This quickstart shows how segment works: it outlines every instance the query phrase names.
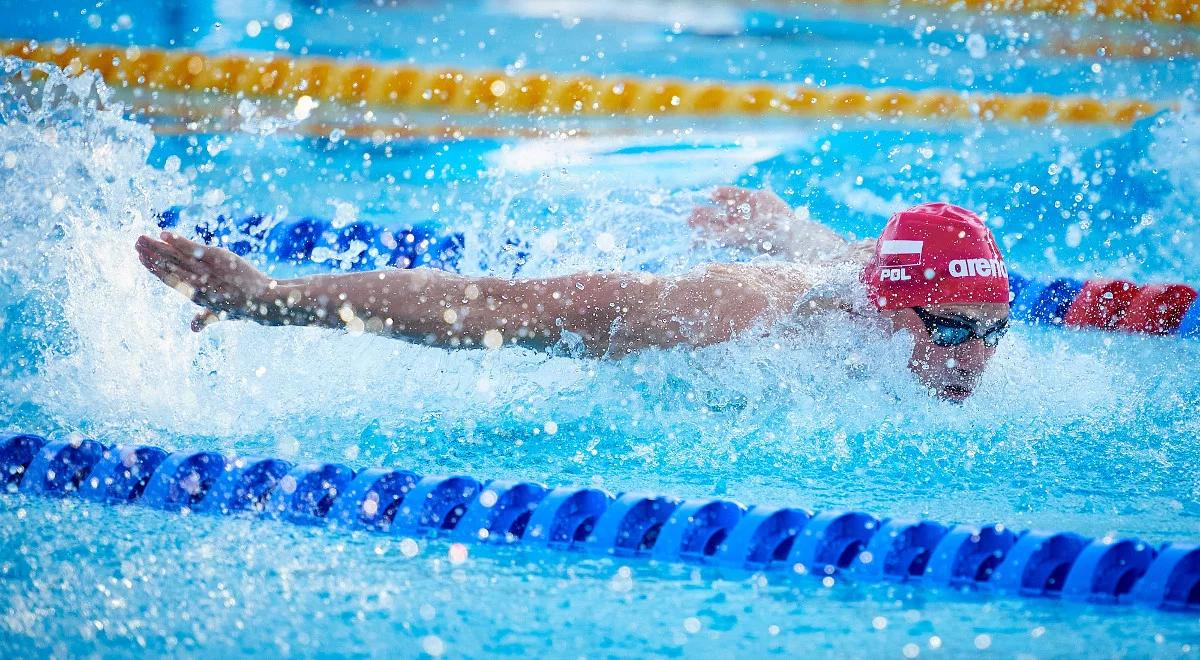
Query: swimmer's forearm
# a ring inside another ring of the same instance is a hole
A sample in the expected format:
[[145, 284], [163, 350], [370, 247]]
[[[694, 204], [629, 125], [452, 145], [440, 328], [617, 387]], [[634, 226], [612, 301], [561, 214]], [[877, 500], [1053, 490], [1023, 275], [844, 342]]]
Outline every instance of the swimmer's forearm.
[[263, 325], [304, 325], [389, 335], [405, 339], [437, 343], [442, 331], [453, 327], [457, 314], [447, 314], [455, 297], [450, 292], [456, 289], [469, 302], [468, 278], [441, 271], [416, 269], [314, 276], [274, 282], [253, 317]]
[[579, 334], [590, 352], [604, 354], [614, 322], [621, 313], [652, 305], [656, 279], [615, 273], [574, 275], [554, 278], [519, 280], [483, 277], [475, 278], [429, 269], [417, 269], [318, 276], [276, 281], [246, 315], [265, 325], [308, 325], [382, 334], [416, 342], [448, 347], [497, 346], [504, 342], [540, 348], [561, 340], [564, 329]]

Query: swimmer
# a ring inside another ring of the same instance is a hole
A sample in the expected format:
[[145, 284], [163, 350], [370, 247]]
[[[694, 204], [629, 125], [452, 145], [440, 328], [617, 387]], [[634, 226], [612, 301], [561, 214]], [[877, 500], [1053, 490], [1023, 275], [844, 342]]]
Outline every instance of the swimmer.
[[[768, 331], [775, 322], [835, 308], [876, 318], [891, 331], [909, 331], [916, 340], [908, 365], [920, 382], [938, 397], [960, 403], [972, 394], [1008, 325], [1009, 291], [1006, 267], [989, 228], [972, 212], [949, 204], [925, 204], [894, 214], [877, 240], [853, 244], [795, 212], [771, 192], [722, 187], [713, 194], [713, 205], [694, 209], [688, 222], [710, 238], [777, 258], [740, 263], [712, 263], [685, 275], [663, 276], [645, 273], [589, 272], [542, 278], [471, 277], [425, 268], [322, 275], [275, 280], [226, 249], [202, 245], [170, 232], [138, 238], [136, 248], [141, 263], [162, 281], [204, 308], [190, 323], [195, 332], [220, 319], [244, 319], [271, 326], [304, 325], [368, 332], [446, 348], [499, 347], [511, 344], [540, 348], [556, 345], [568, 330], [580, 339], [589, 355], [615, 358], [647, 348], [698, 347], [724, 342], [754, 330]], [[813, 266], [851, 263], [865, 286], [821, 292], [796, 264]], [[865, 289], [867, 301], [849, 299]]]

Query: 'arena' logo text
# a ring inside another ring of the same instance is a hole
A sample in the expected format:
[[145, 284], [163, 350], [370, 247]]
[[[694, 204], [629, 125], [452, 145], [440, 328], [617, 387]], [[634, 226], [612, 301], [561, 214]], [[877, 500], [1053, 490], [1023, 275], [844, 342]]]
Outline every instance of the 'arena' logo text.
[[950, 261], [948, 265], [950, 275], [956, 278], [976, 276], [990, 277], [995, 276], [1008, 276], [1005, 264], [997, 259], [973, 258], [975, 259], [958, 259]]

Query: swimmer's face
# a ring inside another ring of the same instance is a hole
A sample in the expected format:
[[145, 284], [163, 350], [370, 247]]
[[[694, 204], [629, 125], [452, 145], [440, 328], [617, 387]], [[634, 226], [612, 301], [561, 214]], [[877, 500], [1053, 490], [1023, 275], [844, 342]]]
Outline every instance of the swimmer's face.
[[[996, 349], [975, 336], [960, 344], [951, 346], [940, 345], [934, 341], [924, 322], [915, 309], [900, 309], [891, 313], [895, 328], [909, 330], [916, 339], [909, 366], [921, 383], [943, 399], [960, 402], [972, 394]], [[963, 321], [985, 331], [1008, 319], [1009, 305], [1000, 303], [930, 305], [922, 308], [928, 318]]]

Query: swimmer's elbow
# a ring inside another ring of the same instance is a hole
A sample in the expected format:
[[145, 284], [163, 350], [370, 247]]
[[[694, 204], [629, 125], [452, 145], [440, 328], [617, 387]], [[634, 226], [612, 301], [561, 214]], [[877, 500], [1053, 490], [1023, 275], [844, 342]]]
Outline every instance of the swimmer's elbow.
[[756, 324], [765, 312], [765, 305], [753, 296], [724, 296], [717, 292], [702, 287], [697, 289], [685, 282], [669, 289], [653, 306], [640, 309], [639, 313], [626, 315], [615, 326], [614, 339], [624, 348], [635, 350], [643, 348], [703, 347], [730, 341]]
[[653, 327], [661, 314], [665, 284], [663, 279], [649, 274], [603, 273], [572, 275], [566, 282], [567, 286], [558, 287], [549, 295], [542, 297], [548, 310], [553, 309], [554, 324], [561, 334], [568, 332], [581, 338], [588, 354], [598, 357], [618, 357], [657, 344], [653, 341], [646, 341], [656, 334]]

